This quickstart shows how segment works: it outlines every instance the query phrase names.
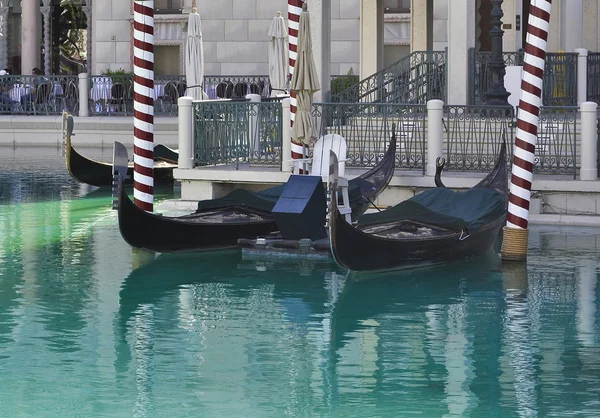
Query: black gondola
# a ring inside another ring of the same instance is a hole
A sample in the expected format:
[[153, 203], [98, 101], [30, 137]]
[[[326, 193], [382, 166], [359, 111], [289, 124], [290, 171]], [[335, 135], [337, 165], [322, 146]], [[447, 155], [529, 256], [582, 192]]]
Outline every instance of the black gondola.
[[[66, 115], [65, 148], [67, 169], [72, 177], [80, 182], [100, 187], [112, 185], [113, 177], [113, 169], [111, 163], [101, 162], [90, 159], [77, 152], [72, 145], [71, 140], [73, 125], [73, 120], [71, 115]], [[169, 183], [173, 183], [173, 169], [177, 167], [178, 161], [178, 152], [162, 144], [159, 144], [154, 147], [154, 178], [155, 184]], [[127, 181], [132, 183], [133, 175], [133, 161], [128, 166], [127, 176]]]
[[[337, 199], [331, 199], [329, 234], [332, 254], [338, 265], [352, 271], [376, 272], [443, 263], [482, 254], [491, 250], [505, 221], [508, 198], [506, 160], [506, 144], [503, 142], [495, 168], [481, 181], [466, 192], [454, 192], [444, 187], [440, 180], [437, 188], [430, 189], [382, 212], [362, 215], [355, 225], [348, 224], [337, 209]], [[337, 166], [333, 155], [330, 161], [331, 182], [330, 187], [336, 188]]]
[[[276, 232], [278, 228], [271, 210], [279, 198], [284, 186], [278, 186], [259, 192], [254, 192], [238, 189], [222, 198], [199, 202], [198, 209], [194, 214], [175, 217], [167, 217], [146, 212], [138, 208], [131, 200], [120, 182], [118, 194], [118, 204], [119, 226], [122, 237], [132, 247], [141, 248], [157, 252], [169, 252], [215, 250], [238, 247], [238, 239], [244, 238], [252, 239]], [[365, 212], [372, 200], [380, 194], [392, 178], [395, 165], [396, 137], [393, 133], [388, 149], [377, 166], [358, 177], [349, 181], [349, 189], [356, 191], [350, 201], [353, 215], [357, 217]], [[115, 143], [123, 149], [122, 144]]]

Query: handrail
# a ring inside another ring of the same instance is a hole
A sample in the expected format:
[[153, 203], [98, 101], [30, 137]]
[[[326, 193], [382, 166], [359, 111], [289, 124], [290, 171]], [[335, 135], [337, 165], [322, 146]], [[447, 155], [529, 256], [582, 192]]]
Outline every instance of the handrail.
[[446, 74], [445, 70], [446, 58], [446, 51], [417, 51], [338, 93], [332, 94], [332, 102], [369, 102], [392, 103], [406, 103], [423, 104], [432, 99], [438, 99], [445, 100], [446, 94]]

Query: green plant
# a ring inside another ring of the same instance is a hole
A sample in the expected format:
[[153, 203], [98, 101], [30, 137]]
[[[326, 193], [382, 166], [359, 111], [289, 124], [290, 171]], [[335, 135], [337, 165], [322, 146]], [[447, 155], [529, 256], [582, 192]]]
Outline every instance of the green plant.
[[111, 77], [113, 76], [118, 77], [133, 77], [134, 74], [133, 71], [127, 71], [121, 68], [120, 68], [116, 70], [103, 70], [100, 75]]
[[358, 90], [359, 76], [354, 74], [352, 66], [351, 66], [346, 75], [340, 76], [332, 80], [331, 85], [331, 91], [332, 97], [347, 89], [351, 87], [356, 87], [355, 92], [353, 88], [351, 96], [354, 100], [351, 101], [358, 101]]

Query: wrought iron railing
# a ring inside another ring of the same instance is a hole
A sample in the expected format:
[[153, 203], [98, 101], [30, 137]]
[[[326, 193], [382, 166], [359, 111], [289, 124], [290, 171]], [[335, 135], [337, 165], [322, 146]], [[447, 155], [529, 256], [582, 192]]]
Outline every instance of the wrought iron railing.
[[[0, 76], [0, 114], [59, 114], [65, 109], [73, 113], [78, 113], [80, 94], [78, 76], [49, 76], [14, 75], [10, 76]], [[88, 102], [89, 114], [93, 116], [110, 115], [133, 115], [133, 74], [122, 75], [94, 75], [89, 78]], [[267, 98], [270, 94], [269, 76], [215, 76], [207, 75], [204, 80], [204, 90], [209, 99], [224, 98], [241, 99], [252, 92]], [[187, 87], [184, 75], [156, 75], [154, 83], [155, 115], [177, 115], [177, 99], [186, 94]], [[35, 88], [39, 84], [49, 84], [49, 88], [43, 87], [39, 91]]]
[[[346, 139], [348, 148], [347, 165], [351, 167], [373, 167], [385, 152], [391, 133], [392, 122], [396, 124], [398, 142], [396, 168], [401, 169], [416, 169], [425, 171], [426, 151], [427, 106], [369, 103], [315, 103], [311, 111], [317, 136], [334, 133], [342, 135]], [[510, 166], [516, 129], [516, 115], [512, 107], [468, 106], [444, 106], [443, 117], [443, 155], [446, 159], [446, 169], [450, 171], [471, 171], [488, 172], [493, 168], [504, 136], [508, 147], [507, 162]], [[575, 177], [577, 168], [577, 107], [543, 107], [540, 115], [534, 172], [542, 174], [569, 174]]]
[[[92, 76], [89, 81], [88, 105], [90, 111], [90, 115], [133, 115], [133, 75], [109, 75]], [[180, 75], [155, 76], [154, 85], [154, 93], [155, 107], [154, 111], [156, 115], [165, 114], [173, 115], [177, 113], [177, 101], [179, 97], [185, 95], [187, 87], [185, 81], [185, 77]]]
[[257, 94], [267, 98], [270, 94], [270, 84], [268, 75], [261, 75], [251, 76], [247, 75], [239, 76], [231, 76], [227, 75], [213, 76], [204, 76], [204, 89], [209, 99], [225, 98], [236, 99], [243, 98], [248, 94]]
[[[469, 106], [444, 106], [444, 151], [448, 170], [457, 171], [490, 171], [494, 164], [504, 132], [508, 147], [508, 162], [512, 162], [512, 153], [516, 129], [516, 115], [511, 107]], [[577, 121], [578, 107], [542, 107], [540, 117], [534, 163], [534, 172], [542, 174], [568, 174], [576, 176], [577, 164]]]
[[496, 161], [502, 140], [505, 134], [509, 161], [512, 154], [512, 147], [514, 140], [514, 111], [512, 107], [469, 106], [444, 106], [443, 124], [444, 128], [444, 153], [447, 169], [453, 171], [491, 171]]
[[[546, 53], [545, 68], [543, 79], [543, 106], [572, 106], [577, 104], [577, 53]], [[478, 51], [470, 48], [471, 74], [471, 103], [478, 106], [484, 102], [484, 93], [488, 90], [491, 81], [489, 63], [491, 53]], [[503, 52], [504, 61], [507, 66], [518, 65], [523, 65], [524, 52]]]
[[414, 52], [403, 59], [349, 87], [338, 93], [332, 95], [331, 102], [350, 103], [360, 102], [381, 103], [423, 104], [432, 99], [446, 100], [446, 51], [437, 51], [435, 52]]
[[194, 102], [193, 106], [195, 131], [195, 164], [199, 166], [229, 164], [244, 164], [249, 163], [267, 165], [281, 165], [282, 127], [282, 105], [278, 102], [221, 101], [205, 101], [203, 102]]
[[587, 71], [587, 100], [600, 104], [600, 52], [588, 52]]
[[74, 76], [16, 75], [0, 76], [0, 114], [29, 114], [52, 115], [60, 114], [64, 109], [72, 111], [78, 107], [77, 89], [78, 77]]
[[426, 105], [410, 105], [371, 103], [317, 103], [313, 105], [312, 114], [317, 136], [328, 134], [340, 134], [347, 140], [347, 167], [372, 167], [376, 165], [387, 150], [392, 130], [392, 123], [397, 125], [397, 140], [396, 167], [400, 169], [418, 170], [425, 171], [426, 121]]
[[572, 174], [576, 179], [578, 146], [577, 133], [578, 106], [562, 107], [542, 107], [540, 117], [534, 164], [534, 172], [548, 174]]

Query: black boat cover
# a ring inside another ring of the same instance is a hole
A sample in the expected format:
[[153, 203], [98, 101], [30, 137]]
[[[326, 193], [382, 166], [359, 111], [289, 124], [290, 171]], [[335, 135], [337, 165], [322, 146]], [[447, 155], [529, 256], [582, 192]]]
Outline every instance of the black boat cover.
[[[282, 184], [258, 192], [254, 192], [243, 189], [236, 189], [221, 198], [199, 201], [196, 213], [198, 213], [209, 210], [222, 209], [234, 207], [243, 207], [264, 212], [271, 212], [273, 207], [280, 197], [286, 184]], [[362, 198], [361, 189], [360, 184], [349, 181], [349, 199], [351, 204], [356, 201]]]
[[446, 229], [460, 231], [474, 232], [482, 226], [504, 215], [505, 211], [505, 197], [498, 191], [492, 189], [476, 187], [464, 192], [457, 192], [444, 188], [438, 188], [430, 189], [381, 212], [361, 216], [358, 220], [358, 225], [369, 225], [400, 221], [413, 221]]

